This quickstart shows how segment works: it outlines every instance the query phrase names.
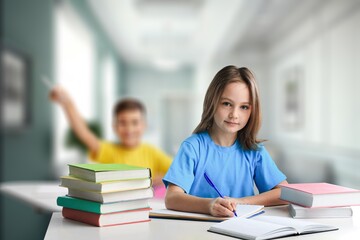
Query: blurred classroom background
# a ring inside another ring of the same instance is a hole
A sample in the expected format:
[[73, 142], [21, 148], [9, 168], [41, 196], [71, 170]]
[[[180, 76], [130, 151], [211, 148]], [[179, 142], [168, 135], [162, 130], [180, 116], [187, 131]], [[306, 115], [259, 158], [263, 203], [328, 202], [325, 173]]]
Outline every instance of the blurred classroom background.
[[[66, 163], [85, 161], [85, 153], [66, 145], [68, 125], [60, 108], [48, 100], [48, 87], [40, 80], [44, 76], [54, 84], [61, 84], [70, 92], [85, 119], [102, 129], [102, 138], [115, 140], [111, 130], [112, 106], [116, 100], [125, 96], [133, 96], [146, 103], [148, 127], [144, 140], [160, 147], [173, 156], [182, 140], [190, 135], [200, 119], [204, 94], [215, 73], [226, 65], [248, 66], [255, 74], [260, 86], [263, 115], [263, 123], [259, 137], [268, 140], [265, 144], [278, 165], [286, 174], [289, 182], [328, 182], [356, 188], [360, 188], [360, 76], [360, 0], [222, 0], [101, 0], [1, 0], [2, 29], [1, 33], [2, 55], [1, 102], [1, 146], [0, 179], [2, 183], [11, 181], [56, 180], [66, 172]], [[50, 218], [50, 214], [39, 214], [23, 202], [1, 194], [0, 205], [0, 239], [43, 239]]]

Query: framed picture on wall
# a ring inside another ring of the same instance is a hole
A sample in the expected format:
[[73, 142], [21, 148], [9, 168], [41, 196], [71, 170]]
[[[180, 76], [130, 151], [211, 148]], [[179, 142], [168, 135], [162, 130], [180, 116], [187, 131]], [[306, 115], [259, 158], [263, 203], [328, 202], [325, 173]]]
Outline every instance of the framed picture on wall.
[[4, 47], [1, 52], [1, 103], [1, 118], [2, 128], [6, 131], [20, 131], [28, 127], [30, 123], [30, 88], [29, 61], [27, 57], [14, 49]]
[[299, 66], [294, 66], [289, 68], [284, 71], [283, 96], [284, 99], [283, 104], [283, 119], [284, 127], [288, 130], [299, 130], [303, 126], [304, 122], [304, 100], [303, 96], [304, 92], [304, 74], [303, 69]]

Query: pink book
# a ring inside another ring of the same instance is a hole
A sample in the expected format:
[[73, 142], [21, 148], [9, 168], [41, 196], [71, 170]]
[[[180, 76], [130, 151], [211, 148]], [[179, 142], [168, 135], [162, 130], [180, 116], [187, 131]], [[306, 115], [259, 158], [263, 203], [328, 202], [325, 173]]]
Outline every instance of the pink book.
[[360, 191], [356, 189], [341, 186], [327, 183], [297, 183], [295, 184], [281, 184], [281, 194], [280, 199], [303, 206], [308, 207], [334, 207], [343, 206], [360, 205]]

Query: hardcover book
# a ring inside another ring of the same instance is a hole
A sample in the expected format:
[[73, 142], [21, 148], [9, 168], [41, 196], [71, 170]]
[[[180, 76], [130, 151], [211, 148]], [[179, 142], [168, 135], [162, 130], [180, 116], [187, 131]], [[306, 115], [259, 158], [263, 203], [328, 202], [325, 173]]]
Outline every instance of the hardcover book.
[[104, 193], [88, 191], [84, 191], [76, 189], [73, 189], [69, 188], [68, 191], [68, 196], [69, 196], [102, 203], [106, 203], [122, 201], [127, 201], [141, 199], [148, 199], [153, 197], [153, 190], [152, 188], [140, 189], [125, 191], [112, 192]]
[[312, 208], [308, 208], [293, 204], [289, 204], [289, 211], [290, 215], [294, 218], [337, 218], [350, 217], [354, 214], [351, 207], [334, 207]]
[[92, 225], [101, 227], [106, 226], [118, 225], [150, 221], [149, 214], [150, 208], [141, 209], [121, 212], [104, 214], [99, 214], [71, 209], [67, 208], [63, 208], [62, 213], [63, 217], [77, 221]]
[[66, 196], [61, 196], [57, 198], [57, 205], [63, 207], [68, 208], [100, 214], [103, 214], [131, 210], [145, 208], [149, 208], [148, 199], [142, 199], [130, 201], [122, 201], [102, 204], [102, 203]]
[[360, 191], [356, 189], [349, 188], [337, 185], [326, 183], [300, 183], [296, 184], [281, 184], [281, 192], [280, 199], [302, 206], [307, 207], [336, 207], [345, 206], [360, 205]]
[[64, 187], [83, 190], [86, 191], [105, 192], [120, 191], [147, 188], [151, 187], [151, 178], [140, 179], [126, 180], [114, 181], [98, 182], [94, 182], [81, 179], [70, 176], [61, 176], [61, 186]]
[[115, 181], [119, 180], [142, 179], [151, 177], [151, 172], [149, 168], [140, 167], [123, 164], [69, 164], [69, 173], [71, 176], [90, 181], [95, 182]]

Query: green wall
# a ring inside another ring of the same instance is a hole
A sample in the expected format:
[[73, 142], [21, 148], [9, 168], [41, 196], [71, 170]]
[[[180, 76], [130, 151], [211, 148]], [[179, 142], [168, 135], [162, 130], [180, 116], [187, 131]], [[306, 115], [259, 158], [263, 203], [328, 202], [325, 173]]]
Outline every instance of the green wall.
[[[2, 4], [1, 15], [3, 19], [3, 26], [2, 43], [17, 50], [27, 56], [30, 61], [31, 72], [30, 77], [31, 84], [28, 90], [31, 97], [29, 104], [31, 115], [30, 127], [20, 132], [6, 132], [3, 138], [1, 149], [2, 159], [0, 169], [2, 177], [0, 181], [31, 180], [54, 180], [51, 169], [52, 139], [51, 124], [51, 104], [48, 100], [48, 91], [39, 80], [41, 75], [45, 74], [52, 79], [54, 75], [53, 22], [53, 9], [56, 1], [46, 0], [3, 0]], [[31, 206], [1, 193], [0, 209], [1, 216], [0, 239], [43, 239], [46, 231], [51, 214], [37, 213]], [[119, 77], [121, 76], [122, 60], [117, 56], [113, 47], [93, 17], [91, 12], [87, 5], [86, 1], [72, 1], [74, 7], [89, 25], [94, 32], [96, 40], [97, 61], [106, 54], [112, 54], [118, 64]], [[94, 73], [97, 78], [98, 89], [102, 86], [98, 69], [94, 69]], [[102, 99], [100, 93], [95, 93], [98, 99]]]
[[51, 77], [53, 65], [52, 40], [52, 24], [51, 5], [49, 1], [43, 0], [26, 1], [16, 0], [6, 0], [3, 8], [4, 14], [4, 46], [9, 46], [24, 54], [29, 59], [30, 67], [30, 87], [28, 90], [31, 97], [29, 104], [31, 115], [31, 122], [28, 128], [19, 132], [10, 132], [6, 133], [4, 141], [5, 146], [4, 153], [4, 163], [2, 168], [4, 180], [43, 179], [47, 179], [50, 177], [49, 170], [49, 154], [49, 150], [50, 128], [50, 106], [47, 100], [47, 91], [39, 80], [40, 74], [45, 74]]
[[[31, 71], [29, 76], [31, 83], [28, 90], [31, 97], [29, 104], [31, 115], [30, 127], [20, 132], [9, 132], [5, 133], [3, 141], [3, 160], [1, 168], [3, 181], [24, 180], [46, 180], [51, 178], [50, 170], [50, 148], [51, 144], [50, 121], [50, 107], [47, 101], [47, 92], [38, 80], [41, 74], [46, 74], [51, 77], [53, 72], [52, 27], [52, 2], [45, 0], [34, 0], [30, 1], [12, 0], [3, 0], [3, 39], [4, 46], [12, 47], [27, 56], [30, 62]], [[2, 212], [1, 239], [43, 239], [46, 229], [51, 214], [38, 214], [29, 206], [11, 197], [2, 196]]]

